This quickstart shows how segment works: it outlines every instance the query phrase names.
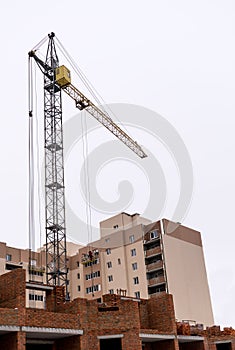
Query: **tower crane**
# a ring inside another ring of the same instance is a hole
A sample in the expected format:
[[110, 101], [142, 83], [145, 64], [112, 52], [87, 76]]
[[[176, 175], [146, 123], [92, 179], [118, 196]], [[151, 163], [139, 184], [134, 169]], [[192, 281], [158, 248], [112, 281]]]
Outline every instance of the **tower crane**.
[[[141, 158], [145, 158], [147, 156], [139, 144], [135, 141], [117, 125], [114, 122], [107, 113], [101, 110], [71, 83], [71, 77], [69, 69], [63, 65], [59, 65], [59, 61], [56, 50], [55, 41], [55, 35], [53, 32], [47, 35], [49, 39], [45, 61], [41, 60], [36, 53], [37, 49], [29, 52], [29, 57], [34, 59], [42, 72], [44, 77], [44, 137], [45, 159], [45, 218], [46, 240], [46, 274], [47, 284], [56, 285], [64, 285], [66, 289], [66, 296], [68, 296], [68, 281], [67, 276], [68, 272], [67, 263], [66, 240], [65, 207], [64, 172], [63, 141], [62, 116], [62, 100], [61, 96], [63, 91], [75, 101], [75, 106], [80, 110], [85, 110], [112, 133]], [[28, 116], [32, 117], [32, 111], [30, 111]]]

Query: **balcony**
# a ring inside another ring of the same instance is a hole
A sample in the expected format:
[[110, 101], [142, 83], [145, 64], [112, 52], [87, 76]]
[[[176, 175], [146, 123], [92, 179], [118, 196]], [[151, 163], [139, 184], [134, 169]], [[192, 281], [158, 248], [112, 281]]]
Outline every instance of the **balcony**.
[[157, 270], [163, 267], [163, 261], [161, 260], [159, 260], [150, 264], [146, 265], [146, 269], [148, 273], [149, 272], [152, 271]]
[[165, 282], [165, 279], [163, 275], [161, 276], [157, 276], [159, 277], [152, 278], [148, 280], [148, 286], [150, 287], [156, 285], [161, 284]]
[[150, 245], [154, 243], [157, 243], [155, 242], [160, 240], [160, 236], [156, 236], [158, 237], [150, 238], [146, 239], [143, 241], [144, 245]]
[[149, 258], [150, 257], [161, 253], [161, 247], [159, 246], [154, 248], [153, 248], [145, 251], [145, 258]]

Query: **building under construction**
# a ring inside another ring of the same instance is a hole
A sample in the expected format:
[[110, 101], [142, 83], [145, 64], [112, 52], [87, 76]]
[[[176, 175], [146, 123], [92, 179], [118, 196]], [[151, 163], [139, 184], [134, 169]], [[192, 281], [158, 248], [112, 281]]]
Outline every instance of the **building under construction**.
[[[165, 219], [152, 222], [135, 214], [122, 213], [102, 222], [100, 226], [100, 239], [85, 246], [79, 246], [67, 242], [66, 235], [63, 136], [62, 105], [62, 94], [66, 93], [75, 103], [77, 109], [86, 111], [140, 158], [147, 156], [142, 147], [117, 125], [106, 111], [96, 105], [71, 83], [70, 69], [59, 63], [57, 52], [58, 45], [65, 56], [66, 52], [53, 33], [51, 33], [29, 52], [29, 243], [29, 249], [23, 250], [0, 243], [0, 349], [7, 350], [97, 350], [162, 350], [235, 350], [235, 331], [231, 328], [220, 330], [214, 323], [200, 233], [177, 223], [171, 222]], [[35, 61], [43, 75], [44, 113], [45, 202], [45, 245], [37, 251], [32, 250], [35, 238], [35, 197], [34, 158], [35, 154], [34, 133], [34, 109], [32, 61]], [[48, 40], [45, 58], [41, 58], [40, 48]]]
[[[41, 349], [104, 350], [108, 349], [119, 350], [191, 349], [196, 350], [235, 350], [235, 330], [227, 328], [222, 331], [214, 323], [203, 255], [200, 233], [184, 226], [175, 224], [175, 230], [170, 233], [166, 230], [170, 222], [164, 219], [152, 223], [136, 214], [132, 215], [122, 213], [100, 223], [101, 239], [84, 248], [74, 244], [68, 244], [68, 291], [71, 301], [66, 301], [66, 290], [64, 286], [54, 286], [46, 283], [45, 252], [43, 248], [33, 254], [29, 250], [25, 250], [9, 247], [4, 243], [0, 243], [0, 349]], [[92, 253], [91, 258], [87, 253], [88, 247]], [[34, 259], [29, 262], [30, 253]]]
[[77, 298], [69, 302], [65, 302], [64, 287], [43, 287], [46, 295], [44, 309], [26, 307], [26, 293], [28, 286], [26, 280], [26, 273], [24, 269], [17, 269], [0, 276], [0, 349], [15, 350], [43, 349], [50, 350], [64, 349], [73, 350], [131, 350], [154, 349], [185, 350], [189, 349], [196, 350], [235, 350], [235, 330], [227, 328], [222, 331], [216, 326], [209, 327], [205, 330], [199, 325], [188, 322], [176, 322], [173, 299], [172, 294], [160, 293], [149, 299], [136, 299], [125, 296], [110, 294], [103, 295], [101, 301]]

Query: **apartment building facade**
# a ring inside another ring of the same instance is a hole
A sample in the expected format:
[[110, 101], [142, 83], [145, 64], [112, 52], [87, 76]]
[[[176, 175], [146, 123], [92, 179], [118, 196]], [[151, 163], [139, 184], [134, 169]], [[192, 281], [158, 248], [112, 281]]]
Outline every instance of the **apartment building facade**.
[[[102, 294], [112, 293], [130, 297], [147, 299], [155, 296], [160, 293], [168, 293], [173, 295], [176, 317], [178, 321], [187, 320], [210, 327], [214, 322], [201, 238], [200, 232], [176, 223], [164, 219], [152, 222], [141, 217], [137, 214], [131, 215], [122, 213], [100, 223], [101, 238], [89, 246], [80, 249], [77, 255], [70, 258], [73, 263], [70, 267], [70, 291], [72, 299], [76, 297], [85, 297], [89, 299], [101, 298]], [[89, 261], [88, 250], [94, 252], [94, 264]], [[80, 262], [84, 259], [84, 255], [88, 260], [84, 263]]]
[[[171, 222], [165, 219], [151, 222], [137, 214], [130, 215], [126, 213], [121, 213], [100, 223], [100, 239], [83, 247], [70, 243], [68, 244], [69, 290], [71, 300], [78, 297], [101, 300], [103, 294], [118, 294], [124, 297], [131, 297], [135, 299], [148, 299], [164, 293], [172, 294], [173, 298], [176, 318], [180, 322], [185, 320], [206, 326], [212, 326], [214, 322], [200, 233], [182, 225]], [[43, 248], [32, 256], [29, 264], [29, 251], [7, 247], [5, 243], [0, 243], [0, 274], [15, 268], [24, 268], [28, 271], [26, 278], [42, 283], [46, 283], [45, 274], [45, 252]], [[27, 290], [27, 306], [44, 308], [44, 291]]]

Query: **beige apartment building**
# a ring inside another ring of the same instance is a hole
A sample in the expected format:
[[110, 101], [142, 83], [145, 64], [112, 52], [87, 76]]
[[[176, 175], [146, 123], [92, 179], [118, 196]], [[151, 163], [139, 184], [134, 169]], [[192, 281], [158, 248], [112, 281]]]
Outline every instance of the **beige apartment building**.
[[[141, 298], [145, 299], [153, 297], [160, 293], [169, 293], [173, 295], [176, 317], [178, 321], [186, 320], [209, 327], [214, 324], [211, 302], [207, 278], [200, 232], [164, 219], [155, 222], [151, 222], [137, 214], [122, 213], [100, 222], [100, 239], [84, 247], [68, 242], [69, 284], [69, 291], [71, 299], [78, 297], [101, 300], [102, 295], [109, 293], [120, 294], [124, 297]], [[15, 268], [25, 268], [28, 272], [28, 277], [38, 282], [45, 283], [45, 251], [41, 248], [38, 253], [31, 254], [31, 263], [29, 264], [29, 251], [7, 247], [5, 243], [0, 243], [0, 274]], [[44, 307], [44, 291], [27, 290], [28, 306]]]

